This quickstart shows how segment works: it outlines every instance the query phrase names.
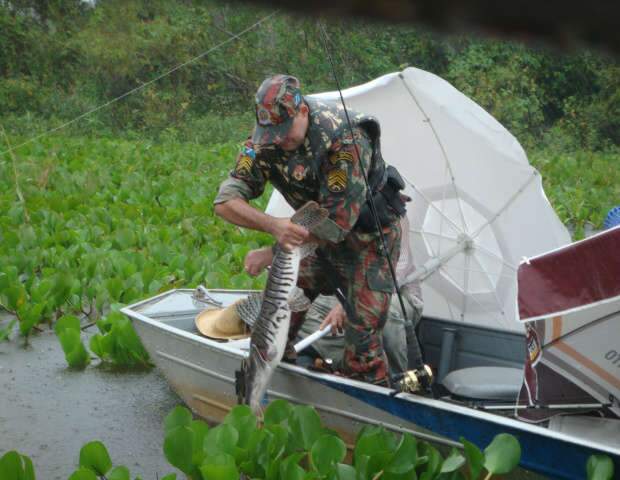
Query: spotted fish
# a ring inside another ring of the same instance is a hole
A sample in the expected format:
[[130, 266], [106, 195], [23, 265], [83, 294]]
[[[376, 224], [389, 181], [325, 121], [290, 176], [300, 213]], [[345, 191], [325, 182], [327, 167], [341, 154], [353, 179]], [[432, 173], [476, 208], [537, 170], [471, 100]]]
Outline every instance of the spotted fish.
[[[309, 301], [300, 301], [300, 290], [296, 286], [301, 259], [313, 252], [316, 245], [306, 245], [287, 251], [277, 244], [260, 306], [260, 310], [252, 328], [249, 357], [243, 361], [241, 371], [242, 388], [240, 394], [244, 403], [249, 405], [256, 414], [261, 413], [260, 405], [274, 371], [281, 360], [286, 347], [292, 311], [300, 310], [310, 307]], [[327, 217], [327, 211], [314, 202], [308, 202], [293, 215], [291, 221], [310, 231]]]

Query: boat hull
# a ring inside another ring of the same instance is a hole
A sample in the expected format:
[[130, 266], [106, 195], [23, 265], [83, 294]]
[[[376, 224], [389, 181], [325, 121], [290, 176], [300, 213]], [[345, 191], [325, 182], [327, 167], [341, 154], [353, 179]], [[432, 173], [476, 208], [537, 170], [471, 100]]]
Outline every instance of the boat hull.
[[[280, 399], [312, 406], [319, 412], [325, 425], [339, 432], [350, 447], [359, 429], [365, 425], [379, 425], [396, 432], [408, 432], [421, 439], [445, 446], [460, 446], [459, 440], [462, 436], [482, 448], [489, 444], [495, 435], [504, 432], [511, 433], [519, 439], [522, 450], [521, 467], [556, 478], [576, 479], [584, 477], [587, 458], [593, 454], [607, 454], [615, 461], [616, 471], [620, 471], [620, 449], [588, 441], [510, 418], [478, 410], [447, 401], [408, 394], [391, 395], [392, 390], [331, 375], [314, 372], [295, 365], [281, 364], [275, 371], [265, 402]], [[234, 378], [246, 353], [232, 343], [219, 343], [173, 325], [175, 323], [156, 320], [138, 312], [135, 305], [122, 309], [131, 319], [137, 332], [155, 364], [187, 405], [198, 415], [213, 423], [219, 423], [237, 402]]]

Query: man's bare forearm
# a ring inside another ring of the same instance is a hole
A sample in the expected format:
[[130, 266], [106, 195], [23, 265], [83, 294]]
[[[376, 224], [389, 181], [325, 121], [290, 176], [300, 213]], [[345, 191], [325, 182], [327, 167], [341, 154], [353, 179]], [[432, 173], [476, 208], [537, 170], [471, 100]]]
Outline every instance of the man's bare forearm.
[[239, 226], [261, 231], [272, 234], [273, 233], [274, 217], [266, 214], [248, 204], [246, 201], [240, 198], [234, 198], [223, 203], [215, 205], [214, 210], [216, 214], [229, 222]]

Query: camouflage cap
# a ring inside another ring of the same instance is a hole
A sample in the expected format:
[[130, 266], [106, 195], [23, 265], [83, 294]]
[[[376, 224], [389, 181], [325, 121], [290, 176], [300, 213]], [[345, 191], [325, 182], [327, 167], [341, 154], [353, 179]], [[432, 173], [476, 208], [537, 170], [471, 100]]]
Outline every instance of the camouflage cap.
[[293, 76], [280, 74], [268, 78], [262, 83], [256, 94], [256, 126], [252, 138], [252, 142], [257, 145], [264, 145], [277, 143], [285, 138], [292, 124], [293, 119], [297, 113], [302, 102], [299, 80]]

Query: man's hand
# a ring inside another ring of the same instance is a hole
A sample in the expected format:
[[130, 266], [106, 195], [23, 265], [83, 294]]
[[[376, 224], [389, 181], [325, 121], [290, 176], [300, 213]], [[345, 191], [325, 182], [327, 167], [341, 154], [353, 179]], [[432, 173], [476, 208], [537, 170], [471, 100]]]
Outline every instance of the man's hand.
[[319, 327], [320, 331], [327, 327], [331, 326], [332, 335], [336, 335], [338, 333], [342, 333], [344, 329], [344, 323], [346, 319], [346, 314], [341, 304], [337, 303], [331, 310], [327, 315]]
[[281, 246], [285, 249], [289, 251], [296, 247], [308, 242], [310, 238], [310, 232], [301, 226], [292, 223], [289, 218], [274, 218], [270, 228], [270, 232]]
[[263, 248], [249, 251], [246, 256], [244, 262], [244, 267], [247, 273], [252, 276], [258, 276], [267, 266], [271, 265], [273, 259], [273, 255], [271, 247], [265, 247]]

